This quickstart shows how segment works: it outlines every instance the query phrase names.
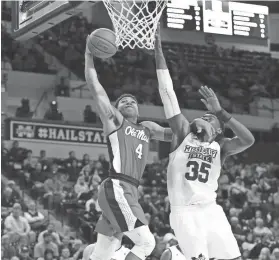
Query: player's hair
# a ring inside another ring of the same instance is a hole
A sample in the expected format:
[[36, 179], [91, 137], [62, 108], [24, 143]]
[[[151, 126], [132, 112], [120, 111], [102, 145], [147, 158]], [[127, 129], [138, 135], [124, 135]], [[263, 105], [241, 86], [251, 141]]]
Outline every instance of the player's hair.
[[130, 97], [136, 101], [138, 105], [138, 102], [135, 96], [131, 94], [125, 93], [127, 94], [123, 94], [116, 100], [115, 105], [115, 107], [118, 108], [118, 103], [119, 105], [120, 100], [126, 97]]

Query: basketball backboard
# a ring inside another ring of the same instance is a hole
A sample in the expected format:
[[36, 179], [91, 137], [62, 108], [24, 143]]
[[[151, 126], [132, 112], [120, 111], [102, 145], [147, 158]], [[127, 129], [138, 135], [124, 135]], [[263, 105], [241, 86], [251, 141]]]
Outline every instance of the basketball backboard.
[[89, 8], [97, 2], [95, 1], [67, 1], [63, 0], [55, 1], [24, 1], [12, 1], [12, 33], [13, 37], [17, 40], [26, 40], [32, 38], [74, 15], [78, 14], [84, 10]]

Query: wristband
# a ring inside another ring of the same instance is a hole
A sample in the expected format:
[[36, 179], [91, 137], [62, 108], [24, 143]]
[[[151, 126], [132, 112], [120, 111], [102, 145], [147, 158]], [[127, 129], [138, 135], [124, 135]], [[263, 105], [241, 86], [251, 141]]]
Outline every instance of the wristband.
[[223, 109], [217, 112], [216, 113], [217, 118], [224, 122], [225, 123], [227, 123], [232, 117], [232, 115]]

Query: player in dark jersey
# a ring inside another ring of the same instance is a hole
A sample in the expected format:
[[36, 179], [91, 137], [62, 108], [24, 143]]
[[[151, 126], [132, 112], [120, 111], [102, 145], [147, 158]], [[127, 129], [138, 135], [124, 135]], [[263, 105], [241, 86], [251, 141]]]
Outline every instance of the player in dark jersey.
[[129, 94], [122, 95], [116, 102], [115, 107], [111, 105], [110, 101], [104, 89], [98, 79], [94, 65], [93, 56], [86, 47], [85, 58], [85, 77], [90, 90], [96, 104], [99, 115], [103, 124], [103, 130], [108, 139], [109, 151], [111, 163], [111, 168], [109, 178], [103, 181], [100, 187], [98, 199], [99, 205], [102, 210], [102, 215], [97, 223], [95, 231], [99, 232], [94, 252], [90, 255], [92, 260], [109, 260], [112, 256], [124, 233], [133, 241], [135, 245], [127, 256], [126, 260], [144, 260], [153, 250], [155, 246], [155, 240], [149, 229], [142, 209], [138, 201], [138, 186], [147, 162], [150, 139], [154, 139], [166, 141], [171, 141], [172, 137], [172, 133], [170, 129], [166, 129], [153, 122], [145, 121], [139, 124], [138, 119], [139, 114], [137, 101], [135, 97]]

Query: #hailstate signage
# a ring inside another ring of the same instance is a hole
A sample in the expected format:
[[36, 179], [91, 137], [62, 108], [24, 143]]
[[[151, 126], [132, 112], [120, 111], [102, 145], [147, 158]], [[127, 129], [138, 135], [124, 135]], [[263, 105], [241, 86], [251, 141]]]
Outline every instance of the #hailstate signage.
[[72, 143], [90, 145], [106, 145], [106, 138], [103, 133], [102, 129], [98, 128], [83, 126], [77, 126], [64, 124], [46, 123], [42, 123], [34, 121], [25, 121], [10, 119], [10, 140], [25, 141], [41, 142], [54, 143], [61, 143], [68, 144]]

